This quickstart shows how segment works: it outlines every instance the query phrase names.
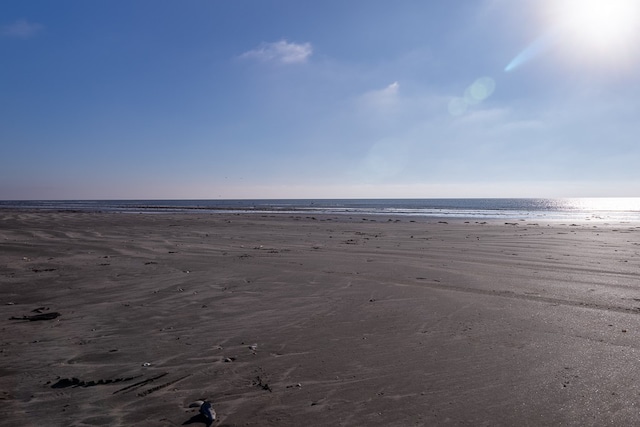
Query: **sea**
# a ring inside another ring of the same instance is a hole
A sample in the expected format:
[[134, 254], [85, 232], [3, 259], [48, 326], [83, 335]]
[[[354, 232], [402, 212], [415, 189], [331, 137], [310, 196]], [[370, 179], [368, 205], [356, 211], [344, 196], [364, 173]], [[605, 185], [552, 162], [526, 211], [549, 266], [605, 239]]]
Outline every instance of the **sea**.
[[387, 215], [410, 217], [423, 217], [518, 220], [597, 221], [640, 222], [640, 198], [449, 198], [434, 199], [303, 199], [205, 200], [40, 200], [0, 201], [0, 209], [126, 213], [238, 213], [332, 215]]

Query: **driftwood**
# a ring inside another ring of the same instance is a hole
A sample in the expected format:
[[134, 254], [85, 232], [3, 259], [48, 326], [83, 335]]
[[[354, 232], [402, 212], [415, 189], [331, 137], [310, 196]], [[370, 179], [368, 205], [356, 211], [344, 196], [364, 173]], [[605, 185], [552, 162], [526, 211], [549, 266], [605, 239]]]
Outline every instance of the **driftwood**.
[[60, 316], [61, 316], [61, 314], [57, 312], [53, 312], [49, 313], [45, 313], [33, 315], [27, 315], [20, 317], [12, 317], [8, 320], [20, 320], [33, 321], [52, 320]]
[[91, 387], [101, 385], [105, 385], [128, 381], [141, 377], [138, 374], [137, 376], [127, 377], [123, 377], [112, 379], [101, 379], [97, 381], [85, 381], [74, 377], [72, 378], [63, 378], [59, 380], [50, 387], [53, 388], [80, 387]]

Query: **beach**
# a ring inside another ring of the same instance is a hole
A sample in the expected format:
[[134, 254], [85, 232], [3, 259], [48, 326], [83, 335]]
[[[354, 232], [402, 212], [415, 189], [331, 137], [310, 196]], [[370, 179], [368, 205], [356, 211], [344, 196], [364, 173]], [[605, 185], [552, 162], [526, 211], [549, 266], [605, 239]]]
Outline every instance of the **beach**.
[[0, 215], [0, 362], [0, 426], [171, 426], [207, 424], [190, 403], [207, 399], [218, 414], [214, 426], [503, 425], [634, 425], [640, 423], [640, 223], [513, 221], [339, 215], [269, 214], [146, 214], [1, 210]]

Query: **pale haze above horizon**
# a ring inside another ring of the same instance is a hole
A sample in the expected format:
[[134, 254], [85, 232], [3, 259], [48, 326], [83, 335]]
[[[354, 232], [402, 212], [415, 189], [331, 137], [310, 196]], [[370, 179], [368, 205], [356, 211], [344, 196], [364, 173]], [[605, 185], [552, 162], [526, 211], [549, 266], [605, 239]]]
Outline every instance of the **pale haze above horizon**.
[[399, 198], [482, 197], [640, 197], [640, 119], [640, 3], [636, 0], [481, 0], [470, 2], [353, 0], [349, 1], [251, 0], [128, 0], [94, 1], [4, 0], [0, 4], [0, 200], [34, 199]]

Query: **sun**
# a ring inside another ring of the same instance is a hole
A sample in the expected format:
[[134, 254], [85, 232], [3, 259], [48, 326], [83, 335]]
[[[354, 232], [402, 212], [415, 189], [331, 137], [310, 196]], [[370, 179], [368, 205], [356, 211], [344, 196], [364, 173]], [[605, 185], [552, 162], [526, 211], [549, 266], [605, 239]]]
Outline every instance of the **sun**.
[[637, 44], [640, 39], [640, 0], [554, 0], [547, 2], [549, 23], [556, 33], [562, 44], [567, 47], [576, 55], [601, 61], [609, 59], [628, 57], [633, 50], [637, 48]]
[[570, 36], [577, 38], [596, 48], [612, 48], [622, 43], [626, 43], [635, 30], [638, 19], [637, 0], [581, 0], [566, 3], [563, 19]]

